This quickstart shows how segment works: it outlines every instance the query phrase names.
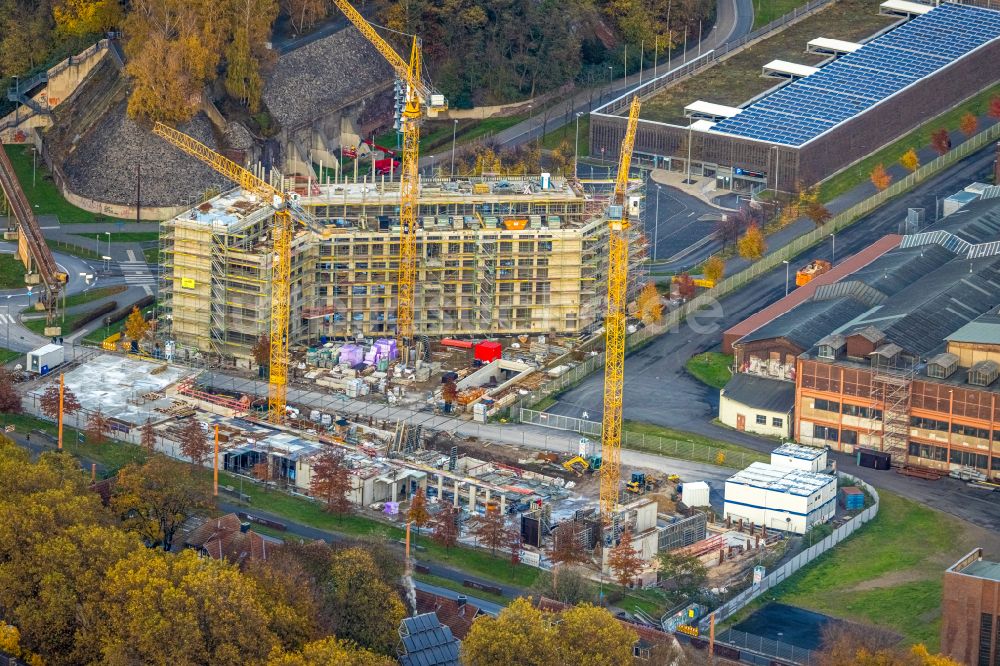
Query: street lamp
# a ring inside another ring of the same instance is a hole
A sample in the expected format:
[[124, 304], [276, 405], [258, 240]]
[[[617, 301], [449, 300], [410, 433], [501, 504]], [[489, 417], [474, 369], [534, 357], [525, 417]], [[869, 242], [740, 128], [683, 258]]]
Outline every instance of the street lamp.
[[27, 286], [28, 299], [28, 303], [27, 304], [29, 310], [31, 306], [31, 302], [32, 286], [30, 285]]
[[790, 262], [787, 260], [783, 260], [784, 265], [785, 263], [786, 269], [785, 294], [786, 297], [789, 292], [789, 286], [790, 266]]
[[458, 119], [454, 119], [453, 128], [453, 141], [451, 157], [451, 175], [453, 179], [455, 172], [455, 155], [456, 137], [457, 131]]
[[107, 254], [111, 256], [111, 232], [107, 231], [105, 232], [104, 232], [107, 237], [108, 246], [108, 250]]
[[576, 118], [576, 130], [575, 137], [574, 160], [574, 168], [573, 175], [575, 179], [578, 175], [578, 155], [579, 133], [579, 122], [582, 112], [578, 112], [575, 114]]
[[656, 189], [656, 200], [654, 224], [654, 236], [653, 259], [654, 263], [657, 258], [658, 235], [659, 207], [661, 185], [657, 184]]
[[830, 237], [832, 241], [832, 254], [831, 265], [835, 264], [835, 254], [836, 250], [835, 245], [835, 234], [831, 232]]

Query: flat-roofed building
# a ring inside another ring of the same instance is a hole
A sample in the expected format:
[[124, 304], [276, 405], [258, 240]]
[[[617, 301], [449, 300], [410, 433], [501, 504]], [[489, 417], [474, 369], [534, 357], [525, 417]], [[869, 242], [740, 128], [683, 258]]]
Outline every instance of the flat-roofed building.
[[992, 666], [1000, 661], [1000, 562], [985, 560], [982, 548], [976, 548], [945, 571], [942, 596], [941, 652], [959, 662], [973, 666]]

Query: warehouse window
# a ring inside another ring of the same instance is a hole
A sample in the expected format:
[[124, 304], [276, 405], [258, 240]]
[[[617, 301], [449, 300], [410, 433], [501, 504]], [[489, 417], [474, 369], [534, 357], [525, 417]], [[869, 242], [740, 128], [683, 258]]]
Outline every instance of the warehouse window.
[[766, 425], [767, 421], [767, 419], [765, 415], [758, 414], [757, 416], [756, 414], [756, 424], [761, 425]]
[[945, 421], [913, 416], [915, 417], [911, 417], [911, 426], [922, 429], [929, 430], [935, 430], [944, 432], [948, 432], [948, 423]]
[[968, 426], [956, 423], [953, 423], [951, 429], [952, 433], [958, 434], [969, 437], [975, 437], [985, 439], [989, 439], [989, 431], [985, 429], [976, 428], [972, 426]]
[[959, 464], [965, 466], [986, 469], [989, 458], [985, 455], [953, 449], [951, 449], [950, 462], [953, 464]]
[[778, 428], [783, 427], [783, 419], [778, 417], [772, 417], [772, 426]]
[[835, 412], [840, 412], [840, 404], [839, 402], [816, 398], [814, 402], [814, 409]]
[[838, 432], [837, 428], [826, 426], [814, 425], [814, 438], [823, 439], [829, 441], [838, 442]]
[[857, 432], [855, 431], [845, 429], [841, 431], [841, 437], [840, 441], [844, 444], [855, 445], [857, 444]]

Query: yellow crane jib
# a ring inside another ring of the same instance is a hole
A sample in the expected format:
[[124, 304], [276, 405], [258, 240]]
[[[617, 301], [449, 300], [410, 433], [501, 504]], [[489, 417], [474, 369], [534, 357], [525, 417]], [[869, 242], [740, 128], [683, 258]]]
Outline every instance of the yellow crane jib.
[[637, 96], [632, 100], [626, 131], [622, 143], [615, 188], [607, 213], [609, 228], [609, 258], [607, 284], [607, 307], [605, 321], [606, 348], [605, 353], [604, 408], [602, 420], [602, 465], [600, 469], [600, 505], [602, 521], [606, 526], [611, 524], [619, 502], [621, 486], [621, 452], [624, 364], [626, 337], [626, 305], [628, 278], [628, 234], [629, 222], [626, 198], [629, 182], [629, 171], [635, 140], [640, 104]]
[[[271, 289], [270, 354], [268, 403], [269, 407], [268, 418], [273, 423], [284, 422], [286, 409], [290, 306], [291, 244], [295, 219], [315, 230], [319, 225], [310, 217], [303, 214], [294, 201], [295, 197], [287, 195], [244, 168], [182, 132], [158, 122], [153, 126], [153, 132], [184, 152], [201, 161], [255, 195], [270, 203], [275, 209], [272, 229], [274, 262], [272, 266]], [[297, 214], [293, 219], [293, 209]]]

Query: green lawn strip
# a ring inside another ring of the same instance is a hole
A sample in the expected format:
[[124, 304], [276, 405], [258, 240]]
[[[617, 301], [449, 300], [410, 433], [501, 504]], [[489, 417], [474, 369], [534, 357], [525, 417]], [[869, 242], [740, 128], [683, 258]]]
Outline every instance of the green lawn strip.
[[[73, 324], [88, 313], [82, 313], [68, 314], [63, 317], [58, 317], [54, 320], [52, 325], [61, 327], [63, 336], [67, 335], [71, 332]], [[22, 320], [23, 325], [37, 335], [44, 335], [44, 329], [48, 324], [46, 318], [43, 316], [39, 318]]]
[[460, 594], [471, 595], [481, 599], [505, 606], [511, 602], [510, 598], [488, 592], [465, 587], [460, 583], [452, 580], [429, 574], [418, 573], [414, 573], [413, 578], [424, 583], [451, 590]]
[[[294, 522], [316, 528], [358, 537], [377, 537], [393, 540], [401, 540], [406, 536], [403, 528], [358, 515], [336, 516], [325, 511], [318, 503], [271, 489], [266, 491], [257, 484], [243, 482], [243, 492], [251, 497], [250, 507], [278, 515]], [[502, 583], [525, 587], [530, 586], [538, 576], [540, 570], [524, 565], [520, 565], [512, 569], [508, 561], [500, 555], [494, 557], [487, 552], [472, 548], [460, 547], [446, 549], [431, 541], [425, 532], [422, 536], [411, 535], [418, 559], [426, 558], [442, 564], [448, 564], [477, 576]], [[220, 483], [239, 488], [239, 477], [220, 472]]]
[[[92, 343], [99, 344], [108, 337], [116, 333], [123, 332], [127, 318], [123, 318], [109, 326], [102, 325], [103, 317], [102, 317], [90, 323], [102, 323], [99, 326], [83, 337], [82, 341]], [[155, 305], [149, 305], [142, 310], [143, 314], [148, 317], [153, 311]]]
[[51, 250], [70, 254], [81, 258], [96, 259], [101, 259], [103, 255], [86, 246], [48, 238], [44, 240]]
[[[546, 134], [543, 138], [541, 144], [543, 148], [551, 150], [555, 149], [565, 142], [568, 147], [568, 154], [572, 156], [577, 136], [576, 120], [575, 116], [570, 122]], [[589, 133], [590, 117], [588, 113], [579, 118], [579, 145], [580, 157], [589, 156]]]
[[[96, 462], [111, 470], [117, 470], [129, 463], [145, 460], [145, 451], [139, 447], [111, 440], [98, 444], [79, 442], [79, 430], [64, 425], [64, 450], [86, 460]], [[0, 417], [4, 425], [9, 424], [15, 425], [16, 431], [23, 434], [39, 430], [53, 437], [57, 437], [57, 424], [29, 414], [5, 414]]]
[[805, 0], [754, 0], [754, 20], [752, 28], [755, 30], [766, 25], [799, 7], [807, 3]]
[[[775, 85], [775, 81], [761, 76], [762, 66], [775, 58], [807, 65], [817, 65], [825, 56], [803, 53], [804, 45], [818, 35], [836, 35], [839, 40], [855, 41], [867, 37], [891, 23], [895, 19], [878, 15], [880, 0], [838, 0], [812, 15], [688, 79], [666, 89], [643, 104], [642, 119], [672, 123], [686, 126], [688, 122], [684, 115], [683, 107], [699, 99], [725, 105], [738, 106]], [[768, 0], [756, 0], [766, 5]]]
[[39, 155], [35, 160], [35, 169], [34, 186], [32, 177], [33, 163], [32, 150], [30, 146], [10, 144], [3, 146], [9, 158], [26, 197], [33, 208], [36, 215], [57, 215], [61, 224], [106, 222], [108, 218], [73, 206], [64, 198], [56, 186], [43, 159]]
[[5, 348], [0, 347], [0, 365], [5, 365], [18, 358], [22, 357], [22, 353]]
[[67, 308], [88, 303], [97, 300], [124, 292], [128, 289], [127, 285], [113, 285], [115, 286], [102, 287], [67, 296], [64, 304]]
[[147, 263], [151, 265], [155, 265], [159, 263], [159, 248], [148, 248], [143, 250], [143, 255]]
[[919, 151], [930, 144], [932, 132], [942, 128], [953, 130], [958, 128], [960, 118], [968, 111], [979, 117], [986, 112], [990, 99], [1000, 93], [1000, 83], [983, 91], [974, 97], [939, 116], [923, 124], [902, 138], [886, 146], [852, 166], [831, 177], [822, 183], [820, 193], [822, 201], [829, 201], [869, 180], [871, 172], [877, 164], [882, 164], [887, 168], [897, 163], [904, 153], [913, 148]]
[[707, 352], [695, 355], [686, 362], [686, 369], [697, 379], [703, 383], [714, 388], [720, 389], [724, 387], [732, 376], [731, 368], [733, 361], [733, 356], [714, 352]]
[[0, 254], [0, 289], [19, 289], [25, 287], [25, 266], [18, 260], [14, 254]]
[[[731, 467], [742, 468], [755, 461], [764, 462], [769, 461], [769, 457], [753, 450], [734, 444], [687, 432], [646, 423], [625, 420], [622, 428], [627, 434], [623, 443], [626, 448], [660, 454], [669, 457], [681, 459], [719, 464], [715, 456], [720, 451], [725, 453], [725, 459], [721, 464]], [[634, 435], [648, 435], [644, 442]], [[706, 452], [706, 447], [714, 450], [710, 456]], [[657, 437], [671, 441], [659, 443]]]
[[[111, 232], [111, 243], [126, 242], [146, 242], [159, 240], [159, 231], [150, 231], [134, 232], [124, 231], [122, 232]], [[107, 243], [107, 237], [103, 234], [73, 234], [85, 239], [90, 240], [94, 240], [96, 235], [100, 235], [103, 242]]]
[[[817, 559], [739, 614], [742, 618], [767, 601], [776, 601], [806, 608], [848, 620], [868, 622], [899, 632], [910, 642], [924, 642], [932, 652], [937, 650], [942, 568], [939, 556], [953, 551], [956, 558], [962, 554], [955, 550], [962, 528], [959, 520], [881, 489], [879, 515], [858, 533]], [[883, 576], [888, 577], [883, 586], [876, 582]], [[865, 589], [856, 589], [862, 582], [868, 585]]]
[[[663, 593], [656, 590], [629, 590], [623, 599], [614, 603], [614, 605], [632, 613], [638, 610], [648, 614], [657, 620], [665, 612], [667, 604], [667, 600]], [[605, 592], [610, 592], [606, 587]]]

